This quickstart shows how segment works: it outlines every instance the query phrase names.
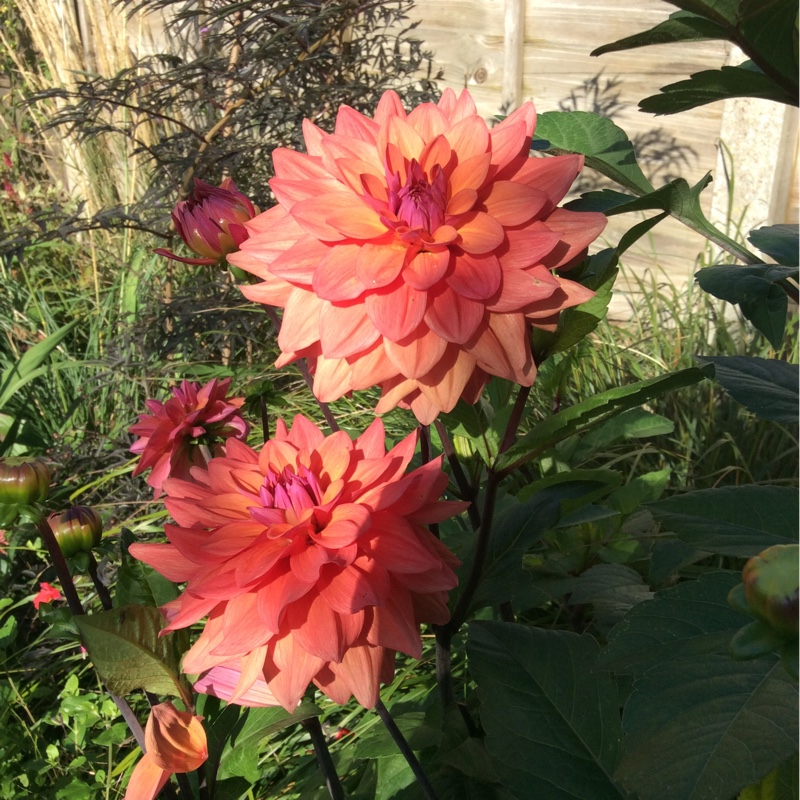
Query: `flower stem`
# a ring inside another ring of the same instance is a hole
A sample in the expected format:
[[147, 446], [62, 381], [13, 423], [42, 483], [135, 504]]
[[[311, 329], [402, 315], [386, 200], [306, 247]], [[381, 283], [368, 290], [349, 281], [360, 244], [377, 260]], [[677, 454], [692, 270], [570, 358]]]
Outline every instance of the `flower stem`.
[[300, 722], [310, 736], [318, 764], [324, 776], [329, 795], [332, 800], [344, 800], [345, 795], [331, 757], [319, 719], [315, 716]]
[[88, 571], [97, 592], [99, 598], [104, 610], [111, 610], [113, 606], [112, 600], [107, 588], [100, 579], [97, 572], [97, 563], [93, 555], [90, 551], [88, 554]]
[[516, 433], [523, 414], [526, 403], [531, 391], [531, 386], [521, 386], [516, 399], [504, 433], [503, 439], [499, 448], [499, 453], [501, 454], [513, 445], [516, 438]]
[[[38, 530], [48, 550], [63, 590], [69, 608], [74, 617], [86, 614], [84, 610], [68, 568], [67, 563], [49, 524], [46, 519], [41, 519], [37, 524]], [[145, 751], [144, 731], [130, 706], [125, 699], [116, 695], [106, 687], [108, 693], [120, 712], [141, 749]]]
[[470, 502], [467, 512], [474, 530], [479, 530], [481, 522], [480, 516], [475, 502], [476, 494], [469, 482], [462, 468], [447, 430], [443, 424], [437, 419], [435, 423], [436, 429], [441, 441], [443, 450], [451, 469], [451, 474], [459, 488], [461, 499]]
[[381, 720], [410, 767], [427, 800], [438, 800], [437, 796], [413, 751], [392, 717], [380, 698], [376, 704], [375, 709]]

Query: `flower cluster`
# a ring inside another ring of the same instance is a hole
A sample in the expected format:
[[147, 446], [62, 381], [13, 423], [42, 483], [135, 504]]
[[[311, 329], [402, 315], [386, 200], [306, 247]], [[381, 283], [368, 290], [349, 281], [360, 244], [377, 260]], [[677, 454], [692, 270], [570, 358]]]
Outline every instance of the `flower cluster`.
[[152, 467], [147, 483], [155, 490], [155, 499], [161, 495], [163, 482], [168, 477], [189, 478], [189, 470], [193, 465], [202, 466], [215, 454], [223, 454], [223, 443], [230, 438], [246, 440], [250, 427], [239, 412], [245, 398], [226, 398], [231, 379], [219, 380], [215, 379], [201, 387], [198, 383], [184, 381], [173, 390], [173, 397], [163, 403], [153, 399], [145, 401], [150, 414], [140, 415], [139, 421], [130, 427], [130, 432], [140, 438], [129, 449], [141, 457], [134, 471], [134, 476]]
[[307, 154], [277, 148], [273, 155], [276, 176], [269, 184], [279, 204], [245, 224], [250, 236], [228, 260], [262, 281], [241, 289], [249, 299], [285, 309], [278, 342], [282, 352], [278, 367], [305, 356], [314, 371], [314, 392], [321, 401], [332, 401], [351, 391], [380, 385], [383, 394], [376, 410], [380, 414], [396, 406], [409, 407], [424, 425], [462, 399], [473, 404], [492, 375], [530, 386], [537, 372], [530, 348], [530, 326], [553, 330], [560, 311], [590, 299], [592, 292], [552, 271], [572, 267], [606, 225], [603, 214], [571, 212], [557, 207], [583, 166], [582, 156], [528, 157], [537, 114], [529, 102], [489, 130], [466, 90], [458, 97], [448, 88], [437, 104], [422, 104], [407, 114], [395, 92], [383, 94], [373, 120], [344, 105], [339, 111], [334, 133], [328, 135], [308, 120], [303, 124]]
[[421, 654], [420, 623], [445, 623], [449, 618], [446, 593], [456, 585], [456, 558], [424, 527], [460, 512], [467, 504], [439, 500], [448, 482], [440, 458], [404, 475], [417, 445], [414, 433], [386, 453], [382, 421], [377, 418], [355, 442], [343, 431], [326, 436], [308, 419], [297, 415], [290, 430], [280, 420], [275, 437], [258, 452], [233, 438], [226, 442], [226, 455], [191, 471], [191, 480], [168, 478], [164, 484], [166, 506], [177, 524], [165, 526], [169, 544], [135, 544], [129, 552], [175, 582], [188, 582], [181, 596], [163, 608], [168, 620], [167, 631], [184, 628], [209, 617], [199, 638], [183, 659], [184, 672], [202, 674], [197, 689], [243, 705], [280, 705], [293, 710], [311, 681], [335, 702], [344, 703], [353, 695], [367, 708], [376, 704], [380, 683], [392, 681], [396, 650], [418, 658]]

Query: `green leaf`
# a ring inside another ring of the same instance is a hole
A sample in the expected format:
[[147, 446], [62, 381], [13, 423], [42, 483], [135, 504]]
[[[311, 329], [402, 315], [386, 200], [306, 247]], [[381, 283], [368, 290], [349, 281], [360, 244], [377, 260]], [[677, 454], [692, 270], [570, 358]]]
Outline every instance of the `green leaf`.
[[638, 572], [622, 564], [597, 564], [579, 576], [570, 598], [570, 605], [589, 603], [594, 607], [594, 617], [602, 632], [606, 632], [612, 626], [618, 623], [632, 607], [652, 598], [653, 594], [645, 584]]
[[650, 29], [624, 38], [598, 48], [591, 52], [591, 56], [598, 56], [611, 52], [615, 52], [653, 45], [687, 41], [695, 41], [715, 39], [728, 39], [728, 32], [716, 23], [690, 12], [679, 11], [671, 14], [667, 20]]
[[27, 350], [16, 364], [6, 369], [0, 377], [0, 410], [13, 397], [16, 392], [29, 382], [44, 372], [38, 369], [46, 360], [52, 352], [74, 328], [78, 324], [78, 320], [73, 320], [57, 330], [45, 339]]
[[714, 365], [715, 371], [715, 378], [737, 402], [741, 404], [761, 418], [787, 424], [797, 424], [800, 404], [800, 395], [798, 391], [798, 365], [775, 359], [764, 359], [756, 357], [733, 356], [721, 357], [697, 357], [698, 363]]
[[450, 413], [441, 415], [442, 421], [452, 436], [459, 436], [468, 439], [473, 445], [485, 463], [491, 463], [495, 457], [499, 448], [500, 439], [492, 424], [493, 410], [482, 397], [477, 404], [469, 404], [460, 400]]
[[790, 278], [797, 280], [799, 268], [765, 265], [742, 266], [720, 265], [702, 269], [694, 275], [702, 289], [716, 297], [739, 305], [744, 315], [770, 342], [776, 349], [780, 346], [786, 324], [787, 310], [787, 296], [779, 284]]
[[135, 541], [132, 532], [123, 528], [121, 534], [121, 564], [118, 570], [114, 602], [116, 607], [132, 604], [151, 606], [161, 606], [177, 597], [180, 593], [176, 585], [155, 571], [152, 567], [131, 557], [128, 553], [129, 546]]
[[592, 452], [612, 444], [621, 439], [648, 439], [655, 436], [671, 434], [674, 430], [674, 423], [665, 417], [653, 413], [641, 408], [632, 408], [611, 419], [601, 426], [595, 428], [582, 439], [581, 448]]
[[672, 5], [715, 22], [725, 28], [730, 28], [734, 26], [737, 20], [739, 0], [665, 0]]
[[179, 664], [182, 653], [179, 644], [180, 638], [175, 633], [159, 636], [165, 621], [157, 608], [137, 605], [129, 605], [97, 614], [76, 616], [75, 621], [85, 646], [101, 678], [113, 694], [124, 695], [138, 688], [162, 695], [182, 695]]
[[793, 224], [778, 224], [780, 225], [767, 226], [751, 231], [748, 240], [758, 249], [770, 256], [779, 264], [796, 268], [800, 261], [800, 226]]
[[481, 705], [481, 722], [487, 734], [486, 746], [495, 763], [501, 781], [517, 797], [525, 800], [534, 797], [550, 800], [617, 800], [626, 796], [611, 777], [617, 758], [620, 737], [617, 688], [608, 675], [592, 671], [599, 647], [591, 636], [562, 631], [549, 631], [510, 623], [492, 622], [472, 622], [467, 647], [471, 672], [476, 681]]
[[552, 111], [538, 115], [534, 139], [548, 140], [551, 151], [580, 153], [586, 156], [585, 164], [638, 194], [653, 192], [653, 187], [642, 172], [637, 162], [633, 146], [624, 131], [609, 119], [591, 112], [575, 111], [566, 112]]
[[739, 795], [738, 800], [798, 800], [798, 756], [796, 752], [792, 757], [774, 769], [757, 784], [753, 784], [745, 788]]
[[253, 783], [262, 776], [258, 766], [260, 746], [265, 739], [283, 729], [307, 719], [320, 715], [321, 711], [315, 704], [305, 701], [292, 714], [279, 707], [259, 708], [249, 708], [240, 717], [226, 741], [222, 751], [217, 778], [221, 780], [234, 777], [242, 777]]
[[620, 623], [611, 630], [606, 647], [601, 651], [596, 667], [626, 674], [642, 674], [653, 666], [684, 656], [712, 653], [727, 653], [728, 642], [739, 628], [751, 621], [751, 617], [727, 605], [727, 596], [731, 589], [741, 582], [741, 573], [734, 571], [720, 571], [703, 575], [699, 580], [683, 582], [674, 587], [657, 592], [653, 599], [634, 606]]
[[625, 516], [630, 515], [645, 504], [657, 501], [662, 495], [668, 484], [671, 473], [670, 467], [663, 470], [650, 472], [631, 479], [627, 484], [614, 492], [608, 499], [608, 505], [615, 510]]
[[739, 66], [724, 66], [717, 70], [706, 70], [690, 75], [689, 79], [670, 84], [660, 89], [661, 94], [650, 96], [638, 102], [640, 110], [658, 115], [674, 114], [717, 101], [738, 97], [751, 97], [769, 100], [791, 105], [795, 103], [794, 98], [786, 90], [779, 86], [755, 67], [750, 60]]
[[737, 663], [724, 655], [709, 654], [672, 660], [655, 666], [636, 682], [623, 714], [625, 744], [616, 777], [642, 800], [674, 800], [678, 798], [729, 798], [748, 785], [756, 781], [797, 750], [797, 689], [775, 658]]
[[798, 542], [798, 494], [795, 488], [761, 485], [741, 485], [702, 490], [676, 495], [648, 506], [654, 517], [660, 522], [663, 529], [675, 533], [681, 540], [700, 549], [717, 554], [748, 558], [775, 544], [792, 544]]
[[631, 408], [639, 406], [651, 399], [672, 391], [692, 385], [709, 376], [711, 371], [689, 368], [671, 374], [650, 379], [626, 386], [617, 387], [594, 396], [560, 412], [539, 423], [513, 446], [498, 457], [494, 468], [504, 471], [512, 470], [533, 459], [560, 441], [573, 435], [582, 433]]

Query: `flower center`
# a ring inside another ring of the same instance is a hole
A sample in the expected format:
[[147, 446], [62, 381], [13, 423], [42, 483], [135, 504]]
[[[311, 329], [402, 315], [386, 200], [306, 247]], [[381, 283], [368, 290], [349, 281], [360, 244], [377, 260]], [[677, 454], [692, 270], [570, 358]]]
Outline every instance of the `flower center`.
[[316, 476], [305, 467], [300, 465], [298, 474], [288, 465], [279, 473], [270, 466], [259, 493], [264, 508], [273, 508], [291, 510], [298, 517], [304, 509], [312, 508], [322, 503], [323, 492]]
[[430, 182], [416, 160], [411, 161], [405, 185], [400, 186], [400, 176], [396, 173], [389, 178], [389, 207], [401, 223], [411, 230], [421, 230], [432, 233], [445, 223], [446, 183], [444, 174], [438, 165], [433, 168]]

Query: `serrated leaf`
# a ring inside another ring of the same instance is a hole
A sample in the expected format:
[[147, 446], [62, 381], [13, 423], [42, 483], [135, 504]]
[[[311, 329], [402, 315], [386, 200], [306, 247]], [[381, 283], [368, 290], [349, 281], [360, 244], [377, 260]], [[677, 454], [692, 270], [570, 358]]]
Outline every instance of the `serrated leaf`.
[[694, 384], [706, 378], [711, 373], [699, 369], [689, 368], [626, 386], [618, 387], [596, 395], [556, 414], [539, 423], [513, 446], [498, 457], [494, 468], [503, 471], [514, 469], [531, 460], [559, 442], [573, 435], [582, 433], [629, 409], [634, 408], [657, 396]]
[[179, 639], [174, 633], [158, 636], [165, 623], [159, 609], [137, 605], [129, 605], [97, 614], [76, 616], [75, 621], [85, 646], [100, 676], [111, 692], [122, 696], [136, 689], [142, 689], [156, 694], [181, 696], [180, 673], [179, 665], [182, 653], [178, 645]]
[[697, 362], [713, 364], [715, 371], [715, 378], [734, 399], [761, 418], [787, 424], [797, 424], [799, 419], [800, 397], [798, 390], [799, 366], [775, 359], [764, 359], [756, 357], [728, 356], [726, 357], [698, 357]]
[[549, 631], [510, 623], [474, 622], [469, 627], [468, 653], [471, 672], [476, 681], [481, 702], [481, 722], [487, 734], [486, 747], [493, 758], [502, 783], [520, 800], [539, 797], [549, 800], [618, 800], [626, 795], [611, 777], [618, 754], [620, 735], [616, 684], [606, 675], [592, 671], [599, 647], [592, 637], [564, 631]]
[[777, 225], [761, 227], [750, 232], [748, 239], [755, 247], [768, 255], [781, 265], [797, 268], [800, 263], [800, 226], [793, 224], [779, 224]]
[[750, 617], [728, 605], [727, 596], [731, 589], [741, 582], [741, 572], [721, 571], [706, 574], [696, 581], [687, 581], [674, 587], [657, 592], [652, 599], [635, 606], [628, 612], [623, 620], [611, 630], [606, 647], [601, 652], [595, 667], [625, 674], [642, 674], [652, 667], [675, 658], [698, 654], [727, 652], [728, 643], [736, 631], [750, 621]]
[[672, 13], [667, 20], [662, 22], [650, 29], [624, 38], [598, 48], [591, 52], [591, 56], [598, 56], [611, 52], [617, 52], [646, 46], [678, 42], [717, 39], [728, 39], [728, 33], [724, 28], [714, 22], [692, 13], [683, 11]]
[[537, 119], [535, 139], [547, 139], [553, 151], [581, 153], [586, 157], [585, 164], [638, 194], [653, 192], [653, 186], [643, 174], [636, 160], [635, 150], [626, 133], [610, 119], [591, 112], [575, 111], [566, 112], [554, 111], [540, 114]]
[[673, 800], [677, 798], [711, 798], [734, 797], [739, 790], [758, 780], [797, 750], [797, 689], [775, 658], [738, 663], [723, 655], [710, 654], [678, 659], [655, 666], [636, 682], [623, 714], [625, 745], [616, 775], [621, 782], [643, 800]]
[[770, 342], [775, 349], [780, 346], [786, 324], [788, 302], [786, 292], [777, 284], [789, 278], [797, 280], [798, 269], [764, 264], [751, 266], [733, 266], [725, 265], [708, 267], [695, 274], [695, 278], [703, 290], [721, 299], [738, 304], [744, 315]]
[[672, 532], [688, 544], [711, 553], [748, 558], [775, 544], [793, 544], [798, 542], [798, 491], [794, 488], [763, 485], [741, 485], [702, 490], [677, 495], [647, 506], [664, 530]]
[[795, 104], [794, 98], [787, 91], [757, 69], [750, 60], [739, 66], [724, 66], [717, 70], [706, 70], [691, 74], [689, 79], [669, 84], [660, 89], [661, 94], [655, 95], [645, 98], [638, 103], [641, 111], [658, 115], [674, 114], [718, 101], [740, 97], [748, 97], [764, 99], [791, 105]]

